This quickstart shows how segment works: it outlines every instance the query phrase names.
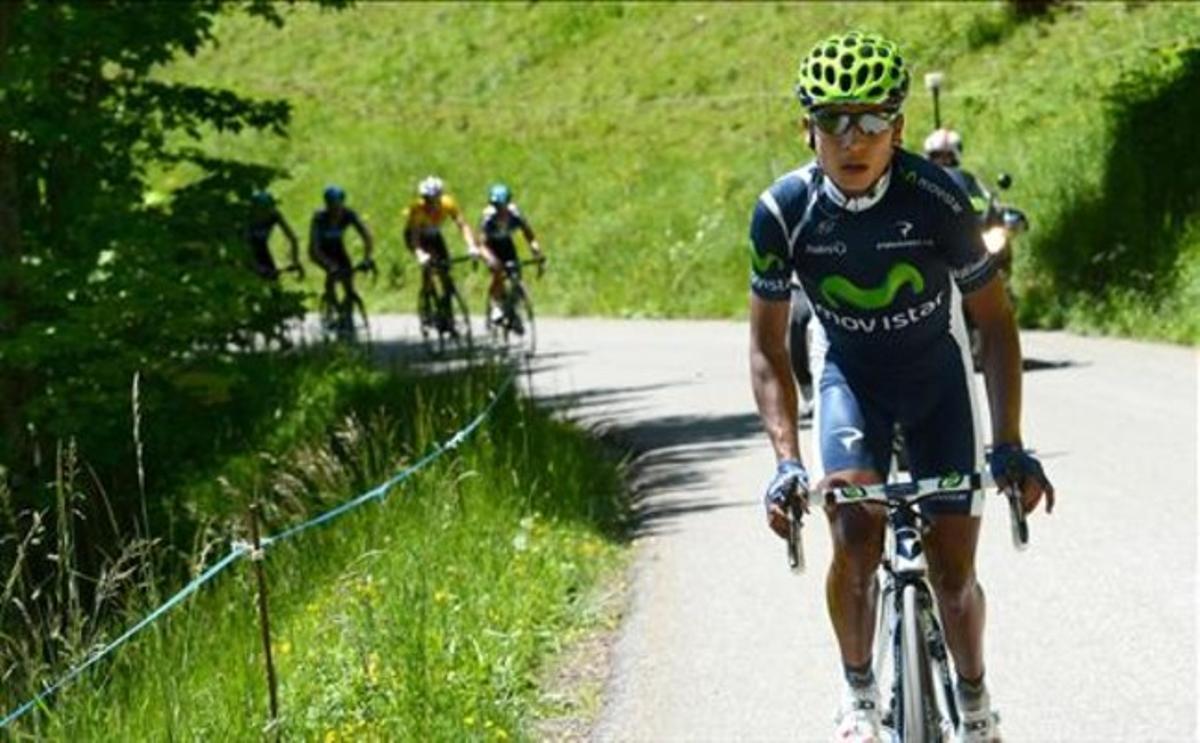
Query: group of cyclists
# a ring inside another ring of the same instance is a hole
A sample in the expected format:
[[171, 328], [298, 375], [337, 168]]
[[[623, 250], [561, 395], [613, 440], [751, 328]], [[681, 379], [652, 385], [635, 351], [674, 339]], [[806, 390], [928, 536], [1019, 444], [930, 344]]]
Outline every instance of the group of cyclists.
[[[808, 510], [810, 495], [838, 487], [884, 483], [891, 468], [895, 430], [902, 432], [913, 479], [974, 473], [987, 466], [999, 486], [1016, 488], [1026, 513], [1045, 500], [1049, 511], [1055, 495], [1039, 461], [1024, 446], [1021, 428], [1021, 351], [1011, 304], [993, 256], [985, 248], [973, 199], [990, 200], [976, 181], [960, 172], [961, 137], [941, 129], [924, 144], [929, 160], [902, 149], [910, 73], [897, 44], [873, 33], [852, 32], [824, 38], [801, 59], [796, 92], [804, 111], [803, 136], [815, 159], [777, 179], [757, 200], [750, 225], [751, 387], [777, 463], [764, 495], [768, 527], [788, 539], [795, 506]], [[828, 610], [843, 664], [845, 690], [836, 721], [834, 740], [873, 743], [890, 739], [873, 668], [873, 640], [887, 512], [880, 505], [824, 506], [834, 550], [825, 586]], [[928, 571], [957, 677], [954, 690], [961, 716], [955, 735], [959, 741], [998, 741], [1000, 734], [984, 678], [983, 639], [985, 600], [974, 569], [980, 518], [977, 499], [957, 493], [922, 504]], [[808, 370], [813, 400], [814, 461], [801, 461], [797, 430], [799, 408], [788, 338], [794, 301], [813, 314]], [[986, 459], [962, 309], [982, 336], [982, 365], [990, 410], [992, 449]], [[786, 617], [764, 618], [767, 633], [795, 631]], [[794, 278], [803, 290], [793, 295]]]
[[[777, 461], [764, 496], [769, 528], [786, 538], [792, 501], [835, 486], [878, 484], [889, 476], [895, 429], [902, 430], [911, 476], [919, 479], [989, 469], [998, 484], [1018, 488], [1025, 511], [1054, 503], [1054, 491], [1039, 461], [1024, 446], [1021, 427], [1021, 351], [1011, 304], [995, 262], [982, 242], [978, 212], [991, 207], [992, 197], [960, 166], [961, 136], [940, 128], [925, 141], [926, 159], [901, 148], [910, 75], [897, 44], [877, 35], [852, 31], [822, 40], [801, 60], [796, 91], [804, 111], [803, 134], [814, 160], [780, 177], [758, 197], [751, 220], [750, 351], [752, 390]], [[826, 583], [828, 609], [844, 667], [845, 691], [836, 722], [836, 741], [886, 741], [872, 655], [877, 582], [885, 530], [885, 512], [875, 507], [825, 508], [832, 534], [833, 555]], [[980, 518], [975, 499], [957, 495], [920, 507], [929, 524], [925, 542], [931, 581], [957, 676], [955, 694], [962, 713], [957, 737], [966, 741], [994, 741], [1000, 738], [984, 678], [983, 639], [985, 600], [974, 570]], [[439, 178], [422, 179], [407, 213], [403, 239], [422, 269], [423, 289], [449, 264], [443, 226], [453, 221], [472, 255], [486, 262], [494, 276], [489, 291], [495, 313], [505, 264], [515, 258], [514, 231], [522, 231], [537, 259], [543, 255], [535, 236], [504, 183], [491, 186], [476, 236]], [[351, 227], [363, 238], [365, 266], [373, 265], [373, 238], [340, 189], [331, 185], [324, 193], [325, 208], [312, 215], [309, 254], [326, 273], [326, 292], [339, 282], [354, 300], [352, 264], [342, 237]], [[814, 404], [814, 462], [803, 464], [798, 443], [798, 401], [788, 340], [794, 276], [804, 291], [801, 300], [816, 319], [807, 366]], [[266, 244], [272, 229], [278, 223], [291, 243], [291, 268], [300, 271], [297, 238], [267, 193], [258, 193], [249, 234], [259, 274], [272, 278], [279, 275]], [[987, 458], [965, 334], [963, 308], [980, 332], [993, 446]], [[767, 632], [793, 631], [787, 618], [764, 618]]]
[[[441, 179], [431, 175], [418, 182], [415, 199], [407, 206], [403, 236], [405, 245], [420, 266], [422, 291], [426, 291], [438, 277], [444, 281], [449, 269], [450, 257], [443, 231], [447, 221], [454, 223], [462, 237], [470, 257], [483, 261], [493, 274], [489, 288], [489, 322], [498, 322], [502, 311], [500, 304], [506, 272], [518, 261], [513, 233], [521, 232], [540, 267], [545, 258], [531, 225], [513, 200], [511, 189], [503, 183], [495, 183], [488, 189], [488, 202], [481, 215], [477, 236], [465, 219], [457, 200], [447, 192]], [[346, 190], [336, 185], [328, 185], [323, 192], [324, 207], [313, 213], [310, 222], [308, 252], [310, 259], [325, 272], [324, 293], [332, 301], [340, 288], [343, 297], [365, 315], [363, 302], [354, 285], [355, 271], [375, 271], [374, 242], [371, 231], [355, 211], [347, 206]], [[302, 279], [305, 272], [300, 261], [298, 236], [284, 217], [271, 193], [262, 189], [252, 194], [250, 217], [245, 233], [250, 248], [254, 271], [265, 279], [277, 280], [281, 273], [269, 249], [269, 239], [275, 227], [279, 227], [290, 245], [290, 262], [282, 271], [293, 271]], [[353, 228], [363, 243], [363, 260], [356, 264], [351, 259], [344, 240], [346, 230]]]

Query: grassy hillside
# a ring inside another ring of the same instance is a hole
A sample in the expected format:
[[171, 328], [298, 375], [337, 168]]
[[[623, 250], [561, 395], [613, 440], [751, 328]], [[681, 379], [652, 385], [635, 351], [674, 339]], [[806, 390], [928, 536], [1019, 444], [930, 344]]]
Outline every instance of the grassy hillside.
[[[285, 740], [499, 740], [527, 738], [538, 715], [561, 713], [560, 701], [540, 697], [537, 681], [548, 657], [607, 617], [592, 603], [597, 584], [619, 574], [625, 554], [620, 542], [625, 495], [617, 467], [595, 441], [508, 392], [476, 434], [378, 502], [369, 502], [337, 520], [274, 545], [266, 553], [274, 657], [278, 672], [282, 732]], [[269, 714], [252, 564], [243, 559], [191, 599], [6, 731], [15, 740], [258, 740]], [[255, 494], [266, 502], [266, 532], [276, 534], [383, 481], [474, 417], [501, 379], [487, 370], [436, 377], [393, 376], [356, 368], [313, 387], [327, 407], [348, 412], [330, 428], [313, 431], [285, 450], [255, 452], [218, 479], [225, 507], [236, 524]], [[8, 679], [0, 694], [6, 713], [40, 686]], [[207, 565], [225, 554], [227, 539], [209, 542]], [[215, 506], [208, 509], [223, 537], [226, 523]], [[73, 656], [78, 660], [105, 639], [100, 636]], [[149, 607], [133, 606], [127, 625]]]
[[[990, 179], [1003, 169], [1015, 176], [1011, 200], [1028, 210], [1034, 225], [1019, 261], [1025, 320], [1102, 327], [1174, 338], [1200, 339], [1194, 308], [1200, 298], [1195, 199], [1180, 204], [1169, 219], [1185, 225], [1149, 242], [1175, 260], [1153, 261], [1152, 279], [1132, 288], [1121, 284], [1128, 270], [1109, 271], [1113, 279], [1077, 276], [1060, 258], [1068, 252], [1084, 262], [1113, 250], [1112, 228], [1084, 229], [1100, 214], [1136, 208], [1136, 194], [1114, 194], [1114, 151], [1121, 143], [1119, 112], [1141, 94], [1154, 109], [1153, 85], [1121, 100], [1105, 97], [1145, 69], [1160, 70], [1164, 90], [1182, 73], [1162, 63], [1161, 48], [1200, 28], [1200, 5], [1163, 3], [1079, 4], [1058, 10], [1050, 20], [1017, 22], [1000, 3], [835, 4], [362, 4], [340, 13], [302, 5], [288, 9], [283, 30], [231, 16], [217, 29], [222, 45], [162, 71], [171, 78], [220, 83], [252, 95], [289, 98], [296, 108], [290, 139], [208, 136], [206, 147], [284, 165], [292, 179], [277, 185], [287, 215], [302, 228], [326, 181], [341, 182], [380, 238], [385, 259], [398, 265], [400, 287], [379, 285], [370, 298], [376, 308], [409, 309], [415, 273], [400, 240], [401, 212], [417, 179], [430, 171], [442, 175], [475, 220], [491, 180], [509, 181], [553, 258], [550, 274], [534, 289], [544, 311], [575, 314], [738, 317], [745, 311], [747, 216], [756, 196], [776, 175], [808, 157], [795, 128], [799, 110], [790, 93], [798, 54], [823, 34], [853, 26], [879, 29], [899, 40], [916, 73], [907, 140], [915, 148], [931, 127], [931, 107], [920, 78], [935, 68], [948, 74], [943, 115], [966, 136], [967, 165]], [[1200, 158], [1194, 146], [1173, 153], [1190, 163]], [[180, 172], [163, 176], [167, 186], [188, 177]], [[482, 277], [477, 273], [468, 284], [478, 297]], [[1179, 313], [1169, 325], [1147, 320]], [[1172, 120], [1162, 132], [1189, 129]], [[1197, 93], [1185, 75], [1183, 92]]]

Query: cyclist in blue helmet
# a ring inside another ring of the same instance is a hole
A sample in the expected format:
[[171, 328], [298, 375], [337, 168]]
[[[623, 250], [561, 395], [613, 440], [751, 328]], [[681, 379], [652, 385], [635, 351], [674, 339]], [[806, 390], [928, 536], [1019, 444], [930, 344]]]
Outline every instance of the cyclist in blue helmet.
[[280, 211], [272, 194], [265, 190], [257, 190], [251, 195], [250, 213], [245, 232], [246, 238], [251, 250], [254, 270], [259, 276], [271, 280], [277, 279], [280, 273], [269, 249], [269, 237], [275, 226], [279, 226], [290, 244], [291, 262], [286, 270], [295, 270], [302, 279], [304, 274], [299, 259], [299, 242], [295, 233]]
[[482, 238], [482, 250], [486, 262], [491, 270], [492, 278], [489, 290], [490, 304], [489, 319], [497, 323], [504, 315], [501, 305], [506, 265], [518, 260], [512, 232], [519, 229], [524, 236], [536, 260], [544, 260], [543, 253], [530, 224], [513, 201], [510, 189], [504, 183], [495, 183], [489, 190], [488, 205], [484, 208], [480, 223], [480, 231]]
[[[894, 426], [902, 427], [912, 477], [924, 479], [989, 467], [999, 483], [1019, 486], [1026, 511], [1054, 502], [1054, 491], [1037, 459], [1025, 449], [1021, 425], [1021, 350], [1012, 310], [966, 196], [942, 168], [901, 148], [909, 73], [897, 45], [874, 34], [853, 32], [824, 39], [801, 62], [797, 93], [805, 110], [804, 133], [815, 160], [782, 176], [760, 195], [752, 213], [750, 232], [751, 384], [777, 462], [764, 496], [769, 528], [786, 539], [789, 528], [787, 506], [794, 494], [807, 503], [810, 470], [801, 460], [797, 432], [797, 398], [787, 348], [792, 276], [799, 277], [816, 320], [811, 364], [815, 392], [813, 476], [819, 489], [837, 484], [870, 485], [884, 481], [890, 469]], [[876, 575], [884, 544], [885, 515], [879, 507], [827, 508], [834, 550], [826, 584], [827, 602], [846, 680], [835, 737], [842, 742], [883, 740], [880, 697], [872, 669]], [[954, 495], [922, 508], [930, 523], [924, 542], [931, 580], [957, 675], [961, 741], [994, 741], [999, 735], [984, 680], [983, 637], [985, 604], [974, 566], [981, 511], [979, 499]], [[984, 334], [983, 366], [991, 415], [992, 454], [986, 461], [962, 304]]]
[[373, 267], [373, 240], [371, 234], [356, 212], [345, 205], [346, 192], [338, 185], [329, 185], [323, 192], [325, 208], [315, 211], [311, 219], [309, 249], [310, 257], [326, 272], [324, 292], [331, 301], [335, 298], [336, 285], [340, 284], [345, 294], [362, 310], [363, 306], [361, 298], [355, 290], [353, 280], [354, 268], [343, 240], [344, 231], [350, 226], [359, 234], [364, 246], [363, 267]]

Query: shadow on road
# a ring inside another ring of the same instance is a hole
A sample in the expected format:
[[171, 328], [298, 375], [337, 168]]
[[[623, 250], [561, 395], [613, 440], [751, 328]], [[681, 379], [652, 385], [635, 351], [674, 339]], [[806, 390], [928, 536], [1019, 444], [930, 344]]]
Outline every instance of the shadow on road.
[[1034, 371], [1055, 370], [1088, 365], [1068, 360], [1043, 360], [1026, 357], [1023, 361], [1022, 367], [1024, 371]]
[[680, 491], [702, 491], [711, 485], [708, 465], [740, 453], [749, 448], [764, 445], [761, 423], [756, 413], [748, 412], [721, 416], [667, 416], [630, 422], [602, 421], [595, 427], [605, 439], [633, 453], [629, 468], [632, 491], [632, 537], [636, 539], [669, 533], [676, 528], [680, 519], [689, 515], [723, 509], [749, 507], [754, 505], [747, 501], [732, 502], [713, 496], [679, 497]]

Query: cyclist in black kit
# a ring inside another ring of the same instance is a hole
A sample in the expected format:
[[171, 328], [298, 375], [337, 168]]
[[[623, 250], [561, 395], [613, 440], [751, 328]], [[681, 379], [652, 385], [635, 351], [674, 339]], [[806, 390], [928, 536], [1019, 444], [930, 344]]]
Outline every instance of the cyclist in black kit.
[[254, 271], [263, 278], [274, 280], [279, 277], [279, 271], [269, 249], [269, 241], [270, 235], [276, 225], [280, 227], [290, 244], [291, 262], [284, 270], [294, 270], [302, 280], [304, 273], [303, 268], [299, 261], [299, 244], [296, 234], [278, 209], [274, 197], [268, 191], [260, 190], [252, 193], [250, 219], [246, 229], [246, 238], [251, 248]]
[[315, 212], [311, 220], [309, 249], [310, 257], [326, 271], [325, 286], [325, 295], [327, 302], [336, 303], [336, 285], [341, 284], [344, 293], [365, 316], [365, 307], [353, 284], [354, 268], [343, 240], [345, 229], [353, 227], [364, 243], [364, 258], [359, 267], [370, 270], [373, 266], [373, 241], [370, 232], [353, 210], [345, 206], [346, 195], [344, 189], [332, 184], [323, 193], [325, 208]]

